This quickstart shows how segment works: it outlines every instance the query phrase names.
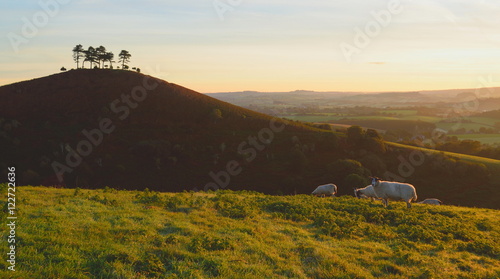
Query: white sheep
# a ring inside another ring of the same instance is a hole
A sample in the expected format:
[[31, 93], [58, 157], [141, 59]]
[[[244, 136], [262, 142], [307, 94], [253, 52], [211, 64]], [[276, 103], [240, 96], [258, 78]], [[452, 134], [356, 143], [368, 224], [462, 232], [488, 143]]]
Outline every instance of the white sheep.
[[437, 205], [441, 205], [442, 203], [443, 202], [438, 199], [433, 198], [429, 198], [422, 201], [416, 203], [422, 204]]
[[334, 184], [324, 184], [326, 185], [321, 185], [316, 188], [311, 194], [317, 196], [323, 196], [321, 197], [328, 196], [335, 196], [335, 194], [337, 191], [337, 186]]
[[407, 203], [407, 207], [411, 209], [411, 202], [417, 200], [417, 196], [415, 187], [411, 184], [395, 182], [383, 181], [376, 177], [372, 177], [372, 185], [375, 193], [377, 197], [381, 198], [385, 208], [388, 204], [388, 200], [403, 200]]
[[370, 201], [374, 201], [376, 199], [381, 199], [376, 196], [376, 195], [372, 185], [369, 185], [363, 188], [354, 188], [354, 193], [357, 198], [368, 198], [372, 200]]

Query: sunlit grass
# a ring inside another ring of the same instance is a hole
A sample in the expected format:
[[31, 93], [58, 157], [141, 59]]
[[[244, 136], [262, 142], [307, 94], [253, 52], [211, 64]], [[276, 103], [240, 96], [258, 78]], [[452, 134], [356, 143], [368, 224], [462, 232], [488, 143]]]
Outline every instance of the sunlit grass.
[[[288, 196], [269, 196], [257, 193], [222, 191], [214, 193], [159, 193], [146, 191], [86, 190], [43, 188], [45, 187], [18, 187], [19, 226], [17, 230], [18, 246], [18, 263], [15, 275], [21, 278], [445, 278], [497, 278], [500, 274], [500, 214], [498, 210], [442, 206], [416, 205], [409, 210], [403, 202], [392, 202], [388, 208], [383, 208], [380, 202], [372, 202], [344, 196], [339, 198], [318, 198], [306, 195]], [[2, 278], [14, 274], [7, 272], [5, 261], [0, 264]], [[4, 240], [7, 228], [2, 225], [0, 231]]]

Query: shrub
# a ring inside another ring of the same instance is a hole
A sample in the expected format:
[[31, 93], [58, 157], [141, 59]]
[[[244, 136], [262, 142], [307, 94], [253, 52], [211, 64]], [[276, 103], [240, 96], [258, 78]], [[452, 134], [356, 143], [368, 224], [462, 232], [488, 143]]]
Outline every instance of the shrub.
[[431, 244], [437, 243], [442, 238], [441, 234], [435, 231], [431, 228], [426, 228], [420, 225], [409, 225], [403, 224], [397, 227], [397, 232], [403, 237], [409, 240], [416, 242], [423, 242]]
[[147, 188], [141, 193], [139, 193], [135, 196], [137, 200], [140, 203], [153, 205], [152, 204], [160, 205], [162, 202], [162, 198], [160, 197], [158, 192], [151, 191]]
[[109, 199], [106, 197], [102, 197], [96, 194], [96, 195], [93, 196], [88, 198], [89, 200], [98, 202], [104, 205], [115, 206], [118, 204], [117, 200], [113, 199]]
[[294, 221], [303, 221], [308, 220], [312, 212], [312, 208], [304, 205], [285, 201], [281, 201], [277, 202], [273, 202], [264, 207], [270, 212], [278, 213], [276, 215], [285, 219], [290, 219]]
[[215, 209], [223, 216], [231, 218], [239, 219], [243, 219], [249, 217], [255, 216], [255, 207], [251, 203], [248, 198], [242, 199], [235, 195], [231, 194], [221, 194], [223, 195], [218, 195], [214, 198], [215, 204]]
[[362, 216], [350, 214], [345, 212], [340, 211], [334, 213], [330, 212], [326, 212], [318, 214], [314, 219], [313, 226], [317, 227], [320, 233], [331, 236], [336, 237], [345, 238], [363, 234], [363, 220]]
[[166, 271], [165, 265], [163, 263], [155, 254], [151, 254], [149, 253], [145, 255], [143, 259], [138, 261], [134, 263], [134, 269], [138, 272], [142, 273], [151, 278], [161, 278], [164, 274]]
[[176, 195], [175, 196], [169, 197], [165, 197], [164, 201], [163, 202], [166, 209], [173, 210], [173, 211], [178, 209], [183, 203], [183, 199], [180, 197]]
[[192, 252], [196, 253], [202, 251], [212, 251], [227, 250], [232, 249], [232, 247], [229, 240], [225, 238], [221, 238], [205, 236], [196, 236], [194, 237], [193, 237], [188, 245], [188, 249]]
[[461, 251], [466, 251], [480, 255], [483, 255], [498, 259], [500, 259], [500, 249], [498, 245], [498, 244], [492, 242], [487, 239], [478, 238], [477, 240], [466, 242], [468, 243], [461, 243], [458, 248]]

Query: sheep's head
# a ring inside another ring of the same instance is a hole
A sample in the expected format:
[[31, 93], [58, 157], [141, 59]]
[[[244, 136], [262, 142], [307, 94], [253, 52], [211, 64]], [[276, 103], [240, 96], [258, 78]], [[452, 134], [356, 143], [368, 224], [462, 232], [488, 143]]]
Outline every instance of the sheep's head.
[[371, 177], [372, 179], [372, 183], [370, 184], [374, 187], [376, 187], [376, 186], [380, 180], [378, 177]]

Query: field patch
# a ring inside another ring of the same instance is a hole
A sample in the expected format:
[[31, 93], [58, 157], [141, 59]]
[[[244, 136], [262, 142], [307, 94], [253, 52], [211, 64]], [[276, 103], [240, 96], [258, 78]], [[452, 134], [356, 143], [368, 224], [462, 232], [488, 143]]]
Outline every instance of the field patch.
[[473, 140], [478, 141], [484, 144], [500, 144], [500, 134], [450, 134], [447, 136], [456, 136], [458, 139], [463, 140]]

